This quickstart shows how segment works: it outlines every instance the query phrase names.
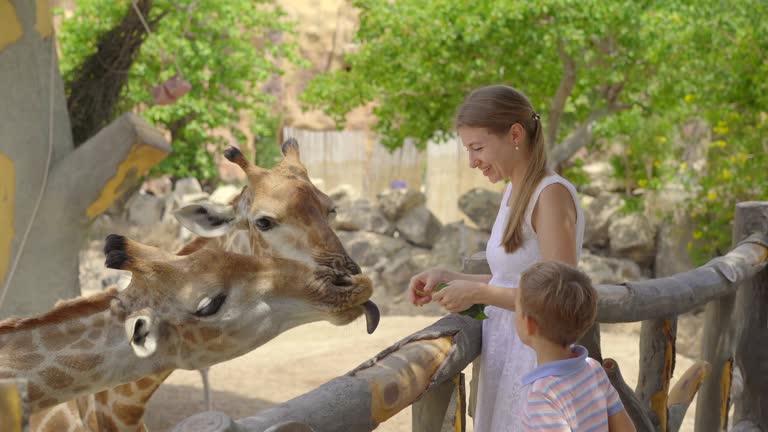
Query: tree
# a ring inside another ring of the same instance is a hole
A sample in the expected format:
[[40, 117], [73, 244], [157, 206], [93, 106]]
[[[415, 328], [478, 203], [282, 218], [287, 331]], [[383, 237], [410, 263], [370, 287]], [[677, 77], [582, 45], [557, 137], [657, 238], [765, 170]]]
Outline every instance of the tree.
[[[257, 138], [273, 133], [269, 127], [276, 125], [273, 113], [273, 97], [261, 88], [275, 75], [282, 72], [280, 64], [283, 60], [299, 62], [294, 45], [282, 41], [281, 35], [294, 32], [284, 13], [269, 0], [155, 0], [140, 2], [151, 6], [146, 19], [153, 29], [133, 60], [120, 72], [127, 75], [127, 81], [121, 89], [114, 110], [114, 116], [126, 111], [136, 111], [151, 122], [167, 130], [172, 138], [173, 153], [156, 169], [177, 176], [196, 176], [202, 179], [213, 179], [217, 174], [209, 146], [220, 147], [224, 141], [223, 132], [227, 132], [242, 144], [247, 139], [237, 124], [243, 117], [252, 123], [251, 129]], [[97, 0], [80, 0], [72, 16], [64, 19], [59, 37], [62, 53], [61, 69], [66, 83], [72, 83], [81, 67], [89, 59], [98, 58], [97, 43], [105, 33], [113, 30], [134, 13], [131, 2], [127, 0], [105, 2]], [[151, 88], [179, 72], [173, 60], [177, 60], [183, 76], [192, 84], [192, 90], [173, 104], [162, 106], [152, 105]]]
[[[680, 177], [679, 159], [685, 149], [674, 143], [684, 122], [695, 116], [711, 121], [726, 107], [738, 106], [741, 111], [760, 112], [757, 99], [744, 106], [741, 100], [747, 94], [717, 90], [724, 76], [749, 74], [738, 87], [744, 88], [760, 67], [765, 68], [765, 2], [747, 0], [736, 6], [713, 0], [664, 2], [547, 0], [536, 2], [505, 0], [426, 2], [415, 0], [359, 0], [354, 3], [360, 10], [360, 25], [356, 36], [357, 52], [346, 57], [346, 68], [316, 76], [302, 96], [307, 107], [322, 109], [342, 126], [346, 113], [358, 106], [371, 103], [378, 120], [376, 128], [388, 148], [398, 148], [406, 137], [413, 137], [421, 147], [432, 138], [442, 139], [451, 132], [453, 113], [465, 95], [477, 86], [502, 82], [523, 89], [543, 117], [552, 166], [561, 166], [586, 144], [594, 145], [596, 136], [624, 142], [628, 151], [616, 164], [628, 190], [659, 187]], [[722, 67], [715, 61], [722, 52], [749, 57]], [[697, 185], [709, 174], [689, 173], [690, 184]], [[732, 44], [734, 37], [746, 45], [738, 49]], [[766, 84], [749, 89], [756, 95]], [[733, 202], [723, 201], [722, 206], [733, 209]], [[748, 25], [735, 33], [730, 31], [740, 25]]]

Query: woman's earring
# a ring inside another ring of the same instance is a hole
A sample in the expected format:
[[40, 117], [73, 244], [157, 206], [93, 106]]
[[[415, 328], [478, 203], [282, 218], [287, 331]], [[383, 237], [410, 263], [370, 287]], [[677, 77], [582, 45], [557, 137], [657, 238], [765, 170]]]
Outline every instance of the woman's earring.
[[519, 150], [519, 143], [517, 142], [515, 142], [515, 149], [516, 151]]

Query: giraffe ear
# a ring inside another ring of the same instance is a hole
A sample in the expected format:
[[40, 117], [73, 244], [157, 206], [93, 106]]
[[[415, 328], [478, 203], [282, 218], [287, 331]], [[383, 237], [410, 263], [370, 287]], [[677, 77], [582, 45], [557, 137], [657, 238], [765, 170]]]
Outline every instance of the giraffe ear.
[[151, 314], [146, 310], [138, 314], [130, 316], [125, 322], [124, 327], [129, 343], [131, 347], [137, 356], [143, 358], [148, 357], [156, 351], [158, 339], [158, 324]]
[[194, 204], [188, 205], [174, 212], [174, 215], [183, 226], [197, 235], [208, 238], [221, 236], [229, 232], [235, 225], [235, 214], [233, 205], [221, 206], [208, 203]]
[[298, 142], [295, 138], [289, 138], [284, 141], [281, 147], [281, 150], [286, 159], [289, 159], [295, 162], [300, 162], [300, 154]]

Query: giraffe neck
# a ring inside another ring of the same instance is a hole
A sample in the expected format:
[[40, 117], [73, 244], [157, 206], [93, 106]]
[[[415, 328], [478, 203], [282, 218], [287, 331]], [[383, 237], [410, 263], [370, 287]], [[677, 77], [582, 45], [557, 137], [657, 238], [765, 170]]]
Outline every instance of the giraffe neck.
[[65, 311], [55, 309], [44, 316], [33, 319], [33, 323], [21, 323], [12, 331], [7, 324], [0, 324], [0, 378], [22, 378], [28, 381], [30, 408], [32, 412], [91, 393], [98, 392], [116, 385], [168, 370], [173, 369], [173, 364], [153, 357], [140, 358], [135, 355], [129, 344], [121, 321], [114, 317], [108, 307], [98, 312], [83, 306], [80, 313], [76, 307], [71, 306]]

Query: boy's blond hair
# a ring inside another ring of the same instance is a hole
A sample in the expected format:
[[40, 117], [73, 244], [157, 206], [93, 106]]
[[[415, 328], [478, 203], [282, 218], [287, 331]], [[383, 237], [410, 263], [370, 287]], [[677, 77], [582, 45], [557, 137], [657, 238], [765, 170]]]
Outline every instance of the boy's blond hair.
[[597, 306], [597, 293], [593, 286], [589, 277], [585, 273], [570, 265], [554, 261], [547, 261], [533, 265], [522, 274], [519, 289], [520, 301], [524, 314], [530, 316], [536, 320], [541, 335], [548, 340], [566, 346], [573, 344], [590, 328], [596, 318]]

